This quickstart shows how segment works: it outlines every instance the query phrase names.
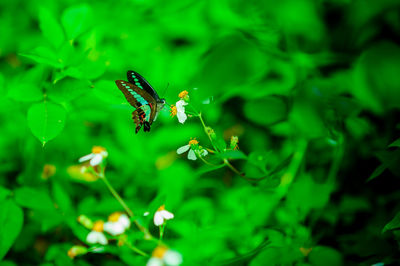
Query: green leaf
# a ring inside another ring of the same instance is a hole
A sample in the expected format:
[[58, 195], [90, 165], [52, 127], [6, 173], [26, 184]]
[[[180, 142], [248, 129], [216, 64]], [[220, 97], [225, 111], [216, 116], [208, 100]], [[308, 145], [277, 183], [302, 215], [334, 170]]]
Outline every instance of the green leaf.
[[300, 260], [303, 256], [299, 250], [292, 247], [280, 247], [268, 246], [262, 251], [251, 261], [250, 266], [266, 265], [265, 264], [266, 261], [270, 265], [293, 265], [295, 261]]
[[22, 187], [15, 190], [15, 199], [18, 204], [24, 207], [32, 209], [43, 210], [47, 210], [47, 211], [56, 209], [55, 208], [53, 202], [50, 197], [48, 193], [43, 190], [38, 189], [36, 188], [26, 187]]
[[39, 25], [42, 32], [45, 38], [56, 48], [60, 47], [63, 42], [65, 41], [65, 38], [63, 30], [60, 24], [55, 17], [52, 12], [46, 8], [42, 7], [39, 11]]
[[368, 182], [374, 179], [379, 176], [387, 169], [387, 165], [383, 164], [382, 164], [377, 167], [366, 181], [367, 182]]
[[20, 232], [22, 228], [24, 218], [22, 209], [18, 206], [11, 200], [7, 200], [1, 204], [0, 213], [0, 261], [4, 257], [13, 244], [15, 240]]
[[50, 88], [49, 87], [48, 94], [49, 98], [59, 103], [67, 102], [72, 100], [78, 97], [86, 92], [90, 90], [89, 85], [87, 82], [80, 80], [69, 78], [65, 78], [55, 84]]
[[214, 171], [221, 168], [225, 166], [225, 164], [218, 164], [220, 165], [213, 166], [205, 165], [200, 168], [196, 173], [199, 175], [205, 174], [205, 173], [209, 172]]
[[86, 31], [89, 25], [90, 21], [90, 7], [85, 4], [77, 6], [71, 7], [65, 10], [62, 16], [62, 24], [67, 34], [69, 40], [73, 40], [81, 34]]
[[232, 159], [247, 159], [247, 157], [242, 151], [238, 150], [228, 150], [226, 151], [221, 153], [217, 153], [216, 155], [221, 158]]
[[320, 265], [333, 266], [338, 266], [343, 265], [343, 261], [342, 256], [338, 251], [332, 248], [323, 246], [318, 246], [313, 248], [309, 255], [309, 260], [311, 264], [316, 266]]
[[70, 198], [68, 194], [65, 190], [61, 184], [55, 181], [54, 183], [53, 181], [53, 190], [52, 190], [55, 201], [58, 206], [64, 213], [68, 213], [71, 212], [72, 208], [72, 206]]
[[6, 199], [8, 195], [9, 196], [11, 193], [11, 191], [4, 187], [0, 186], [0, 202]]
[[15, 262], [7, 260], [2, 261], [0, 262], [0, 266], [17, 266], [17, 264]]
[[28, 58], [38, 63], [46, 64], [51, 66], [55, 68], [61, 68], [64, 66], [62, 62], [63, 61], [58, 58], [58, 56], [55, 52], [55, 51], [48, 47], [42, 46], [38, 46], [40, 47], [36, 47], [33, 51], [33, 53], [20, 53], [20, 55]]
[[335, 187], [332, 182], [322, 183], [322, 184], [314, 182], [311, 176], [304, 174], [297, 179], [291, 186], [289, 192], [287, 196], [287, 203], [293, 208], [300, 209], [298, 210], [303, 211], [298, 214], [307, 215], [309, 210], [314, 209], [320, 209], [324, 207], [329, 201], [330, 195], [333, 191]]
[[288, 111], [286, 104], [282, 99], [282, 98], [271, 96], [260, 99], [252, 100], [246, 102], [244, 106], [244, 113], [249, 120], [253, 121], [258, 124], [265, 125], [271, 125], [277, 123], [286, 119]]
[[50, 140], [56, 137], [62, 130], [64, 126], [66, 117], [66, 113], [65, 109], [60, 106], [50, 102], [46, 101], [41, 103], [35, 104], [31, 106], [28, 112], [28, 124], [32, 132], [38, 139], [44, 145]]
[[400, 212], [398, 212], [394, 218], [388, 223], [385, 225], [382, 231], [382, 233], [384, 233], [389, 230], [392, 230], [400, 228]]
[[9, 84], [8, 87], [8, 96], [12, 99], [23, 102], [39, 101], [39, 100], [43, 99], [43, 93], [39, 87], [35, 84], [28, 82], [24, 81], [20, 82], [19, 80], [15, 80]]
[[107, 103], [114, 104], [120, 104], [126, 102], [126, 101], [122, 93], [117, 89], [116, 88], [115, 82], [112, 80], [100, 80], [95, 83], [93, 92], [98, 98]]
[[391, 143], [388, 147], [400, 147], [400, 138], [398, 138], [398, 139]]

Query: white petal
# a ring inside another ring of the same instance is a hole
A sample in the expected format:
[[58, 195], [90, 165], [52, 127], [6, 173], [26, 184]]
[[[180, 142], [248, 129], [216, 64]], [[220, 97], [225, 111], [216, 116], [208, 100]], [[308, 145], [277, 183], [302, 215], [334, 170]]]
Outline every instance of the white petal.
[[151, 213], [149, 212], [148, 211], [144, 213], [143, 216], [147, 216]]
[[109, 157], [108, 156], [108, 152], [107, 151], [103, 151], [99, 154], [101, 154], [103, 158]]
[[168, 250], [165, 254], [163, 258], [165, 263], [170, 266], [173, 266], [182, 264], [183, 258], [182, 260], [182, 256], [179, 252], [171, 250]]
[[189, 144], [186, 145], [181, 147], [177, 149], [177, 154], [181, 154], [189, 150], [190, 146]]
[[174, 218], [174, 215], [170, 212], [166, 210], [162, 210], [161, 212], [160, 210], [160, 214], [164, 217], [163, 218], [167, 220]]
[[187, 119], [187, 115], [183, 112], [179, 112], [178, 110], [177, 115], [178, 121], [183, 124], [186, 120]]
[[206, 156], [208, 153], [209, 152], [205, 149], [202, 149], [200, 153], [202, 157]]
[[188, 104], [188, 103], [183, 100], [178, 100], [180, 101], [176, 102], [176, 105], [175, 105], [177, 109], [178, 113], [180, 110], [181, 112], [185, 112], [185, 108], [184, 106]]
[[79, 161], [80, 163], [90, 160], [94, 157], [94, 154], [92, 153], [87, 155], [86, 155], [80, 158]]
[[119, 222], [123, 227], [128, 228], [129, 228], [131, 223], [129, 217], [125, 214], [121, 214], [118, 220], [118, 224]]
[[99, 232], [98, 239], [97, 239], [99, 244], [106, 245], [108, 244], [108, 241], [105, 235], [103, 234], [105, 233]]
[[157, 211], [154, 215], [154, 220], [153, 218], [154, 223], [156, 226], [160, 226], [164, 223], [164, 219], [160, 211]]
[[91, 244], [93, 244], [97, 243], [97, 233], [99, 233], [95, 231], [91, 231], [87, 236], [86, 241], [87, 242]]
[[146, 265], [147, 266], [162, 266], [164, 265], [163, 260], [159, 259], [160, 258], [151, 257], [148, 261]]
[[104, 245], [108, 244], [107, 238], [105, 236], [102, 232], [92, 231], [87, 235], [86, 241], [91, 244], [95, 244], [98, 243]]
[[103, 156], [100, 154], [95, 154], [93, 158], [90, 160], [90, 164], [93, 166], [99, 165], [102, 161], [103, 160]]
[[196, 160], [197, 158], [193, 150], [191, 149], [190, 148], [188, 155], [188, 159], [192, 160]]
[[117, 222], [106, 222], [103, 227], [106, 232], [114, 236], [117, 235], [119, 235], [125, 232], [125, 227], [121, 224]]

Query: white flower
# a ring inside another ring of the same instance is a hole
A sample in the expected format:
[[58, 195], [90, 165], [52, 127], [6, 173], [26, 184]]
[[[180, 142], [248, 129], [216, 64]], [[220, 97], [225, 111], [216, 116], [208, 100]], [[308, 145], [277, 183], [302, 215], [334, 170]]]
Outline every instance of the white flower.
[[104, 225], [104, 231], [114, 236], [119, 235], [125, 232], [130, 226], [131, 221], [130, 223], [129, 217], [125, 214], [118, 212], [117, 212], [110, 215], [107, 222]]
[[171, 250], [167, 250], [167, 251], [164, 256], [164, 258], [163, 258], [166, 265], [178, 265], [182, 264], [183, 258], [182, 260], [182, 256], [179, 252]]
[[174, 216], [170, 211], [165, 210], [165, 205], [160, 206], [154, 215], [154, 219], [153, 220], [155, 225], [157, 226], [161, 226], [165, 221], [163, 220], [169, 220], [175, 217]]
[[91, 153], [80, 158], [79, 161], [80, 163], [91, 160], [90, 161], [90, 165], [92, 166], [96, 166], [101, 164], [104, 159], [108, 157], [108, 153], [105, 148], [98, 146], [94, 146], [92, 149], [92, 153]]
[[176, 114], [179, 122], [183, 124], [186, 121], [187, 117], [186, 113], [185, 112], [185, 107], [183, 107], [189, 103], [185, 102], [183, 99], [176, 102], [176, 109], [177, 113]]
[[177, 266], [181, 264], [182, 264], [183, 258], [182, 260], [182, 255], [178, 252], [167, 248], [162, 246], [159, 246], [153, 251], [152, 256], [148, 261], [146, 265], [147, 266], [161, 266], [165, 265], [172, 266]]
[[159, 258], [153, 257], [151, 257], [148, 261], [146, 265], [147, 266], [163, 266], [164, 264], [163, 260]]
[[95, 244], [98, 243], [102, 245], [107, 245], [108, 243], [108, 241], [106, 237], [103, 232], [99, 232], [92, 230], [87, 236], [86, 241], [91, 244]]
[[86, 241], [91, 244], [95, 244], [98, 243], [102, 245], [107, 245], [108, 243], [108, 241], [106, 237], [103, 232], [103, 230], [104, 222], [100, 220], [101, 221], [96, 221], [93, 225], [92, 231], [87, 235]]
[[[189, 144], [183, 146], [177, 149], [177, 154], [181, 154], [184, 153], [189, 150], [187, 159], [188, 158], [190, 160], [196, 160], [197, 158], [195, 152], [192, 148], [192, 144], [194, 146], [198, 145], [198, 141], [194, 139], [189, 141]], [[199, 152], [198, 155], [203, 157], [207, 155], [208, 153], [208, 151], [202, 148], [201, 148], [197, 151]]]

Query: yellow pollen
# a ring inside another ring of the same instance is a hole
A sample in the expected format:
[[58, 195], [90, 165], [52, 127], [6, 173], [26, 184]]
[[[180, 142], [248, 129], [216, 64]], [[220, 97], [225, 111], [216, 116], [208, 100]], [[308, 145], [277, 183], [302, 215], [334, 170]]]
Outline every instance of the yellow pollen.
[[96, 154], [100, 154], [102, 152], [106, 151], [106, 149], [100, 146], [94, 146], [92, 149], [92, 153]]
[[170, 109], [171, 115], [170, 113], [171, 117], [174, 117], [177, 113], [177, 107], [173, 105], [172, 104]]
[[197, 145], [199, 142], [195, 139], [193, 139], [189, 141], [189, 145]]
[[162, 259], [167, 251], [168, 250], [167, 248], [162, 246], [158, 246], [158, 247], [154, 249], [152, 253], [152, 257], [158, 258]]
[[158, 208], [157, 211], [160, 211], [165, 210], [165, 204], [164, 204]]
[[104, 222], [100, 220], [98, 221], [97, 221], [94, 223], [93, 230], [98, 232], [102, 232], [103, 230]]
[[180, 92], [178, 96], [178, 97], [182, 99], [186, 97], [188, 95], [188, 91], [184, 90], [185, 91]]
[[108, 221], [113, 222], [117, 222], [119, 219], [121, 215], [121, 213], [119, 212], [115, 212], [113, 213], [108, 217]]

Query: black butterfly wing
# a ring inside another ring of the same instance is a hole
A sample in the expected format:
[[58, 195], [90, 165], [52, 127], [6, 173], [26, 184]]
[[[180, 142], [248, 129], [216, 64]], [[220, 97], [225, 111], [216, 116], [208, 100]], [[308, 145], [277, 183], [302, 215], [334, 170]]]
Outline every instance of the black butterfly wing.
[[116, 80], [116, 85], [121, 91], [124, 95], [126, 99], [135, 109], [132, 114], [134, 121], [136, 125], [136, 134], [140, 128], [143, 124], [145, 125], [144, 130], [149, 131], [152, 123], [155, 117], [157, 109], [157, 103], [153, 97], [144, 90], [128, 82], [121, 80]]
[[127, 73], [127, 77], [129, 82], [132, 84], [134, 84], [140, 88], [144, 89], [144, 90], [154, 98], [156, 102], [160, 102], [160, 98], [156, 91], [154, 90], [147, 80], [138, 73], [134, 71], [129, 70]]

